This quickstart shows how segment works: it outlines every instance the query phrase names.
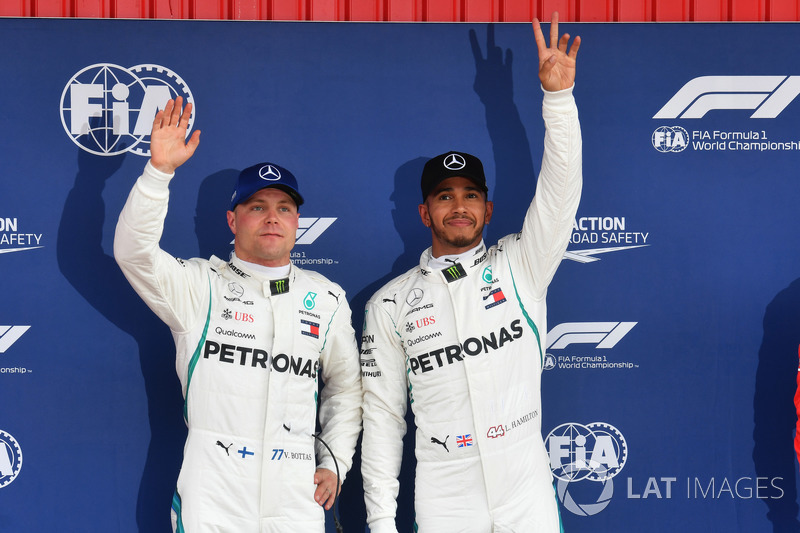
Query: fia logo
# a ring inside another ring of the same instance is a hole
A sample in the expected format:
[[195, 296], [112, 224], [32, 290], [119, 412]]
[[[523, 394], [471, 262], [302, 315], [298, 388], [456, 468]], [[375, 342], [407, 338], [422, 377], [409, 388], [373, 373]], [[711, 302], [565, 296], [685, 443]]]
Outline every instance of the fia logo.
[[[597, 514], [607, 506], [613, 495], [613, 478], [620, 473], [627, 460], [628, 453], [627, 444], [621, 432], [617, 428], [606, 423], [596, 422], [585, 425], [574, 423], [565, 423], [553, 429], [548, 435], [545, 441], [550, 460], [550, 465], [553, 475], [557, 478], [556, 489], [559, 498], [565, 508], [577, 515], [586, 516]], [[585, 481], [595, 482], [581, 490], [577, 490], [576, 483]]]
[[110, 63], [101, 63], [88, 66], [78, 72], [68, 81], [62, 93], [60, 105], [62, 125], [74, 143], [87, 152], [101, 156], [112, 156], [127, 152], [149, 157], [149, 138], [153, 120], [158, 110], [163, 109], [169, 99], [182, 96], [185, 102], [194, 104], [187, 131], [188, 136], [195, 121], [196, 108], [193, 96], [189, 88], [177, 74], [165, 67], [152, 64], [143, 64], [128, 68]]
[[651, 140], [654, 148], [661, 153], [676, 152], [680, 152], [686, 149], [689, 144], [689, 136], [687, 130], [679, 126], [661, 126], [653, 132]]

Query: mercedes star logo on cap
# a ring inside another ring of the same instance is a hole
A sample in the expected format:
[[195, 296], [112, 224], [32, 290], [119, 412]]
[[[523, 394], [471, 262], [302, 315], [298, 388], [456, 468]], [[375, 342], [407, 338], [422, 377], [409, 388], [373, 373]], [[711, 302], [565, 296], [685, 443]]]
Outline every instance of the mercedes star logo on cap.
[[457, 154], [451, 154], [446, 157], [443, 164], [447, 169], [452, 170], [459, 170], [463, 169], [466, 165], [466, 161], [461, 155]]
[[273, 166], [268, 164], [263, 167], [259, 170], [259, 177], [262, 179], [272, 181], [281, 180], [281, 175], [278, 169]]

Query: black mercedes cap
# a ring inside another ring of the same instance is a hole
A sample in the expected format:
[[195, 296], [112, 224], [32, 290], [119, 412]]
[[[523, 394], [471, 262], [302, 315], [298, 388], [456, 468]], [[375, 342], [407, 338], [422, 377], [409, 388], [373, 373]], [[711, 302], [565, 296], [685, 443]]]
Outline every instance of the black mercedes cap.
[[421, 178], [421, 189], [423, 202], [436, 186], [446, 179], [452, 177], [463, 177], [469, 179], [484, 192], [488, 192], [483, 166], [479, 158], [467, 153], [451, 151], [432, 158], [425, 164]]

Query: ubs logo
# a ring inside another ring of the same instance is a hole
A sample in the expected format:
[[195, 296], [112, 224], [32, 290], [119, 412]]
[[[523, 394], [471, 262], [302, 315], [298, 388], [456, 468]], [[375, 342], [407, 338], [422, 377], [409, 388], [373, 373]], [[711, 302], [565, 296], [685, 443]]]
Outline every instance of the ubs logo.
[[222, 314], [222, 318], [226, 320], [232, 320], [230, 319], [240, 322], [254, 323], [254, 318], [251, 314], [238, 311], [232, 313], [229, 309], [225, 309]]
[[435, 318], [434, 316], [431, 316], [427, 317], [423, 317], [415, 320], [415, 324], [417, 328], [423, 328], [427, 326], [435, 324]]

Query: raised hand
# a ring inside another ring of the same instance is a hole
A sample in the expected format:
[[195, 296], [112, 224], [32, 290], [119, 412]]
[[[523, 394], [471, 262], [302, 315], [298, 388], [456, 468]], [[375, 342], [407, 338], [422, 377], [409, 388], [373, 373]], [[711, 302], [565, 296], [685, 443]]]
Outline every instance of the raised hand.
[[182, 105], [183, 101], [182, 97], [177, 97], [177, 99], [168, 101], [164, 109], [158, 112], [154, 120], [150, 141], [151, 163], [156, 169], [166, 173], [172, 173], [178, 167], [187, 161], [194, 153], [199, 144], [200, 130], [195, 130], [187, 141], [186, 136], [192, 109], [192, 103], [187, 103], [184, 109]]
[[574, 84], [576, 69], [576, 58], [581, 41], [579, 36], [575, 38], [571, 47], [568, 52], [569, 34], [564, 34], [559, 40], [558, 33], [558, 12], [553, 12], [550, 28], [550, 42], [548, 47], [545, 41], [538, 18], [533, 20], [534, 35], [538, 50], [539, 60], [539, 77], [544, 89], [548, 91], [557, 91], [569, 88]]

